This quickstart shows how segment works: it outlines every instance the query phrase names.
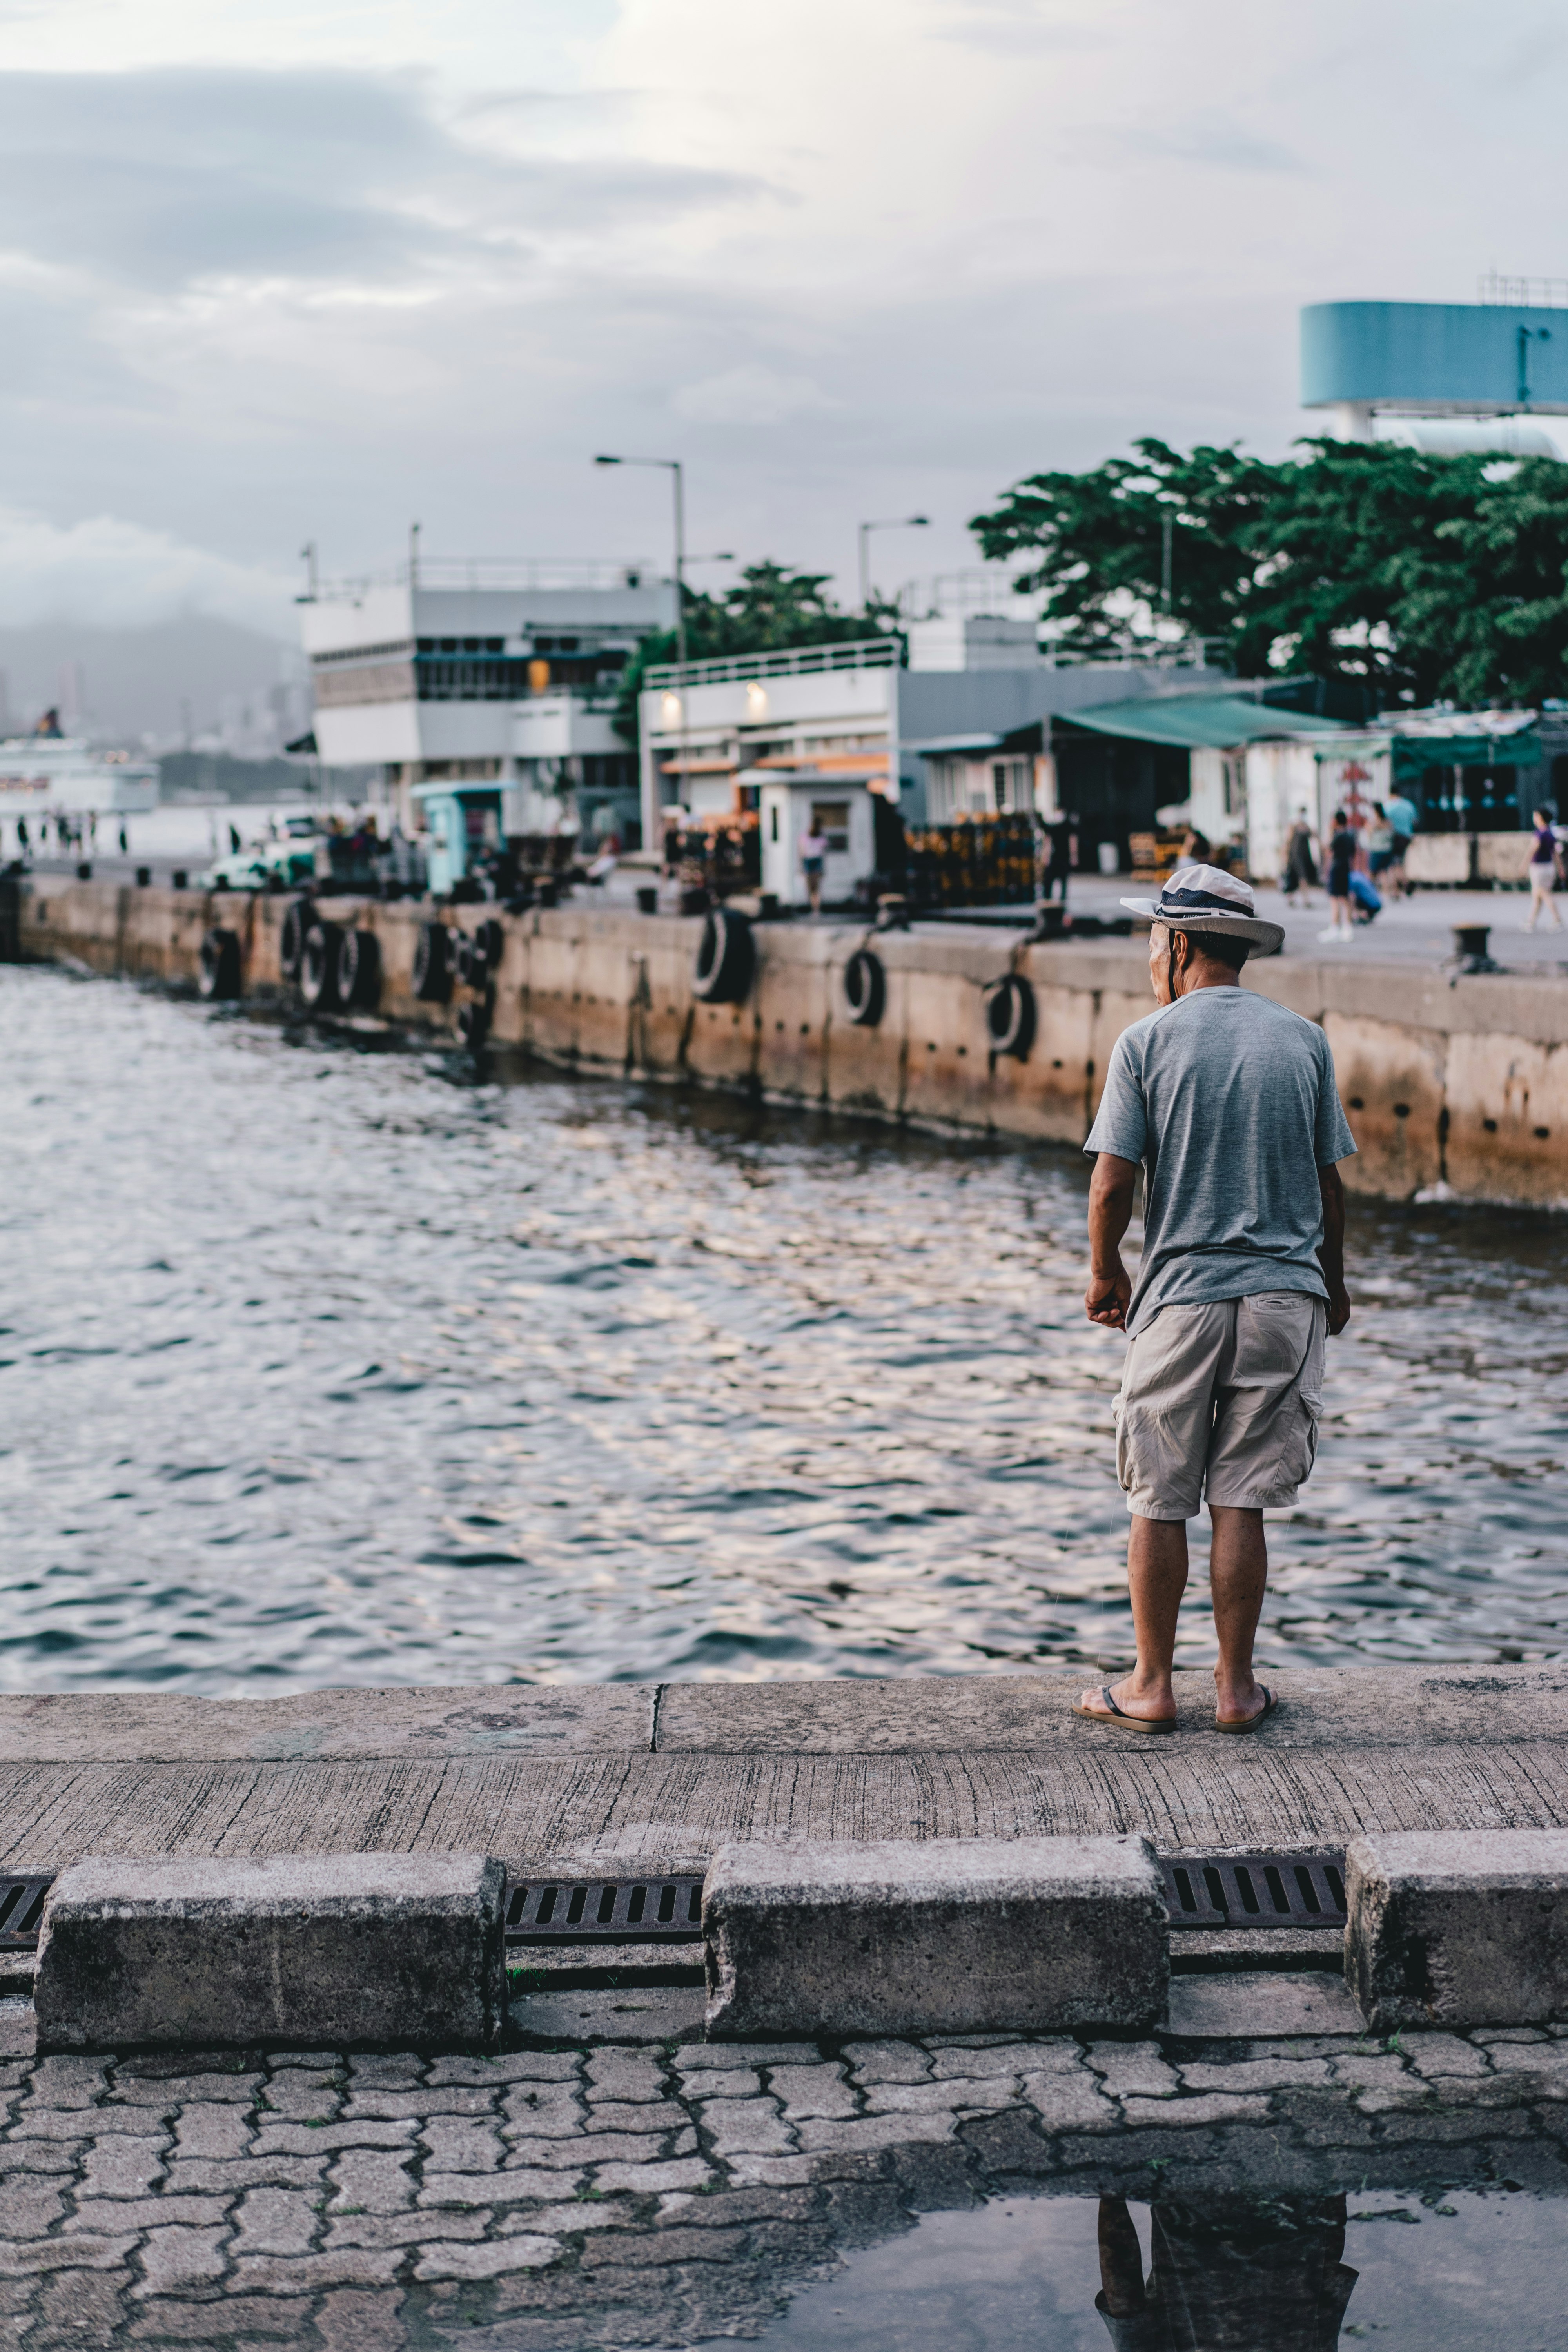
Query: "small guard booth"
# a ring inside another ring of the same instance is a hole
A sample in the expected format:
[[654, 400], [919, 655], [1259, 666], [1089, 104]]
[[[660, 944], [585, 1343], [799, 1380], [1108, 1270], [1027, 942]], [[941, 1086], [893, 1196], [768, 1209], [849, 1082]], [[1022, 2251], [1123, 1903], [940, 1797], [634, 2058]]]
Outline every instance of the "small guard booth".
[[415, 785], [413, 797], [423, 805], [428, 835], [426, 852], [430, 891], [437, 898], [447, 896], [467, 873], [472, 859], [501, 845], [501, 792], [498, 783], [439, 780]]
[[786, 771], [759, 768], [742, 772], [740, 784], [757, 787], [761, 825], [761, 887], [784, 906], [806, 907], [810, 899], [801, 862], [801, 843], [813, 830], [826, 840], [822, 894], [824, 904], [850, 905], [878, 868], [875, 798], [866, 774], [850, 776], [807, 768]]

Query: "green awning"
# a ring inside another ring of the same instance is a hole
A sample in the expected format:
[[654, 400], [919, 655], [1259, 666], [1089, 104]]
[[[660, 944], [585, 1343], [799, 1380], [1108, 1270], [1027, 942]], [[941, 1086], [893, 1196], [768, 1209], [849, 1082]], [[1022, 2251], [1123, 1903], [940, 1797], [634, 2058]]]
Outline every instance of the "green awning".
[[1327, 718], [1267, 706], [1239, 695], [1177, 695], [1148, 698], [1060, 712], [1056, 719], [1104, 734], [1187, 750], [1201, 748], [1226, 749], [1258, 741], [1340, 738], [1366, 731]]
[[1393, 750], [1393, 774], [1397, 781], [1414, 780], [1427, 767], [1477, 767], [1531, 766], [1543, 757], [1540, 736], [1532, 727], [1504, 735], [1394, 736]]

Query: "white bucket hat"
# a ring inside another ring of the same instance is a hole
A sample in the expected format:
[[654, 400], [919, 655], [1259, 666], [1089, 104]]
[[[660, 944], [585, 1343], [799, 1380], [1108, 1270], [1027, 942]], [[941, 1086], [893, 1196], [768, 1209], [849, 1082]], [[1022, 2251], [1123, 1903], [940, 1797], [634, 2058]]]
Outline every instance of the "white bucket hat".
[[1257, 918], [1252, 887], [1233, 875], [1206, 863], [1178, 867], [1164, 884], [1159, 900], [1121, 898], [1121, 905], [1148, 920], [1191, 932], [1217, 931], [1247, 940], [1263, 954], [1278, 953], [1285, 937], [1282, 926]]

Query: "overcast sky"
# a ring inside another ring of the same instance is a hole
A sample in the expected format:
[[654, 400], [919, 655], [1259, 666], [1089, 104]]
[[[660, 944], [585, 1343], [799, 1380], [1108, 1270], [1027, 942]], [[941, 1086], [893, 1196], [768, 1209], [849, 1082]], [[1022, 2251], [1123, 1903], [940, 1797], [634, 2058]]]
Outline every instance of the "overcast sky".
[[0, 621], [149, 622], [186, 605], [288, 632], [300, 544], [314, 538], [328, 572], [395, 559], [415, 517], [431, 555], [667, 557], [668, 497], [660, 477], [593, 470], [600, 447], [686, 459], [691, 545], [831, 570], [852, 596], [857, 521], [921, 510], [937, 527], [877, 542], [881, 584], [975, 561], [967, 518], [1029, 469], [1090, 465], [1138, 434], [1230, 440], [1278, 456], [1312, 422], [1297, 406], [1296, 311], [1322, 298], [1472, 299], [1480, 270], [1568, 274], [1563, 198], [1568, 17], [1515, 0], [0, 0], [0, 298], [4, 303]]

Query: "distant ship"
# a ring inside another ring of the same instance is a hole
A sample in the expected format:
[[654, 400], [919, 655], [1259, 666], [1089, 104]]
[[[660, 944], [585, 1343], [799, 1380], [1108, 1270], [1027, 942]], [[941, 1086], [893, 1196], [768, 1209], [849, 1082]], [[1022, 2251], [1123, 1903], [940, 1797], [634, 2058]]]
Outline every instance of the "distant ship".
[[160, 768], [156, 761], [137, 761], [121, 752], [98, 751], [85, 739], [61, 734], [57, 711], [49, 710], [33, 732], [0, 740], [0, 816], [20, 817], [45, 814], [120, 815], [147, 813], [159, 804]]

